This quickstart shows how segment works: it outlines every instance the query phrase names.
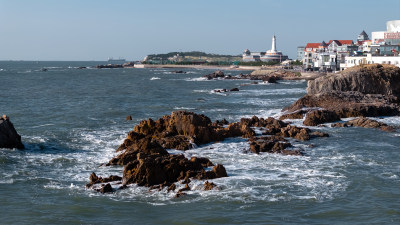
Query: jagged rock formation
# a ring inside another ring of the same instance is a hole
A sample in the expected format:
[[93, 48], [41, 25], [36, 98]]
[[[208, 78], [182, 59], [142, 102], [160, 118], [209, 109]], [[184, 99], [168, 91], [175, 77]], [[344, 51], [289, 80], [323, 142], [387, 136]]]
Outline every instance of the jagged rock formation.
[[3, 115], [0, 119], [0, 148], [11, 148], [24, 149], [24, 146], [21, 141], [21, 136], [18, 134], [13, 125], [9, 119], [10, 118], [5, 115]]
[[[151, 119], [142, 121], [130, 131], [126, 139], [117, 150], [120, 154], [108, 162], [107, 166], [119, 165], [124, 167], [122, 177], [114, 176], [107, 178], [102, 178], [93, 173], [90, 178], [90, 183], [86, 186], [90, 188], [96, 184], [121, 180], [123, 186], [134, 183], [154, 189], [161, 189], [165, 187], [173, 191], [176, 187], [174, 183], [181, 180], [186, 184], [190, 183], [190, 179], [197, 179], [201, 180], [218, 178], [228, 176], [224, 166], [219, 164], [215, 165], [207, 158], [194, 157], [188, 159], [182, 155], [170, 154], [165, 149], [173, 149], [186, 150], [195, 145], [201, 145], [231, 137], [238, 137], [249, 138], [250, 150], [255, 153], [265, 152], [289, 155], [302, 155], [301, 150], [288, 150], [292, 145], [283, 138], [288, 137], [303, 141], [311, 139], [310, 129], [293, 126], [273, 118], [262, 119], [255, 116], [251, 118], [243, 118], [240, 122], [230, 123], [225, 120], [212, 122], [208, 117], [191, 112], [181, 111], [176, 111], [155, 121]], [[264, 137], [255, 137], [256, 133], [251, 127], [261, 127], [264, 131]], [[112, 190], [108, 185], [96, 190], [106, 192]], [[184, 190], [179, 190], [177, 195], [182, 196]], [[210, 171], [204, 168], [213, 166]], [[205, 189], [211, 189], [209, 183]]]

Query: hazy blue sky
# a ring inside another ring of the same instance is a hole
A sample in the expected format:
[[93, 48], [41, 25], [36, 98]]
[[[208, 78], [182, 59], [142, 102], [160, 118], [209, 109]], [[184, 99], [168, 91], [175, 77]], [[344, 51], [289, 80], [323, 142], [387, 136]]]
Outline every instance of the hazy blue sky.
[[130, 0], [0, 0], [0, 60], [105, 60], [109, 57], [123, 57], [129, 60], [138, 60], [151, 53], [165, 53], [173, 51], [190, 51], [194, 50], [224, 54], [240, 54], [247, 48], [253, 51], [264, 51], [271, 48], [271, 37], [275, 33], [277, 37], [277, 48], [293, 58], [296, 56], [296, 47], [309, 42], [319, 42], [334, 39], [355, 39], [364, 28], [369, 35], [373, 31], [386, 31], [386, 21], [400, 19], [400, 0], [246, 0]]

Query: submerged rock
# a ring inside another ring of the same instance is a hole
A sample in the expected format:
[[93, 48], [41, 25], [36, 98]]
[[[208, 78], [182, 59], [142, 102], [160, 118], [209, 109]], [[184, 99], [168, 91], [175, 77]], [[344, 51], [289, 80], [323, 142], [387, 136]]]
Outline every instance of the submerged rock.
[[24, 149], [24, 145], [22, 144], [21, 137], [17, 132], [14, 127], [9, 118], [5, 115], [3, 115], [0, 119], [0, 148], [11, 148]]

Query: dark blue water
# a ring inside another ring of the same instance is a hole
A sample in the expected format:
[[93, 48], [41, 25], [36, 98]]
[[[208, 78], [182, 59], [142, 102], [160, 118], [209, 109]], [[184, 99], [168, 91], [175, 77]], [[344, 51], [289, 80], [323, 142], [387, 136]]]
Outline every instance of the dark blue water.
[[[202, 146], [184, 153], [187, 157], [202, 156], [210, 158], [212, 162], [225, 164], [229, 177], [213, 180], [222, 190], [202, 191], [202, 182], [194, 181], [186, 197], [175, 199], [173, 193], [150, 191], [146, 188], [132, 185], [128, 189], [105, 195], [84, 188], [92, 171], [101, 176], [121, 175], [123, 168], [99, 166], [116, 155], [115, 150], [129, 131], [141, 120], [149, 118], [156, 119], [175, 110], [186, 110], [207, 115], [213, 120], [225, 118], [231, 122], [254, 115], [262, 117], [279, 116], [280, 110], [305, 94], [306, 81], [284, 81], [274, 84], [243, 85], [251, 81], [208, 81], [198, 78], [214, 70], [184, 69], [188, 74], [173, 74], [171, 69], [76, 69], [80, 66], [94, 66], [100, 62], [0, 62], [0, 76], [2, 87], [0, 91], [0, 114], [7, 114], [22, 137], [26, 150], [0, 149], [0, 181], [1, 223], [8, 224], [113, 224], [118, 223], [143, 224], [400, 224], [400, 132], [388, 133], [373, 129], [355, 128], [315, 128], [330, 134], [330, 138], [316, 139], [305, 142], [292, 142], [297, 147], [303, 148], [307, 154], [303, 157], [268, 154], [255, 155], [246, 152], [248, 145], [244, 139], [233, 138], [223, 142]], [[240, 91], [222, 94], [213, 92], [214, 89], [239, 87]], [[400, 117], [387, 117], [379, 120], [394, 125], [400, 125]], [[134, 121], [125, 121], [126, 115], [132, 115]], [[236, 76], [240, 71], [224, 71]], [[299, 126], [303, 121], [293, 120]], [[41, 68], [49, 68], [44, 73]]]

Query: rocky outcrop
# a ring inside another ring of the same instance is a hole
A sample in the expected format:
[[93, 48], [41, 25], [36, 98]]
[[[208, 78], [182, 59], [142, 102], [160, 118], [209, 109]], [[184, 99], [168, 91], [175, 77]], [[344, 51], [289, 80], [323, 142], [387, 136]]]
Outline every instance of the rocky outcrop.
[[351, 91], [355, 92], [359, 92], [363, 94], [379, 94], [387, 96], [391, 96], [400, 97], [400, 68], [388, 65], [372, 64], [374, 65], [366, 65], [350, 68], [338, 74], [332, 74], [315, 80], [308, 83], [307, 93], [312, 95], [334, 91], [347, 92]]
[[317, 126], [317, 125], [329, 122], [332, 122], [340, 120], [340, 119], [339, 115], [335, 112], [326, 110], [313, 110], [306, 114], [306, 117], [303, 123], [304, 125], [309, 126]]
[[331, 127], [358, 127], [371, 128], [375, 128], [380, 129], [384, 131], [391, 132], [395, 131], [395, 128], [384, 123], [378, 121], [363, 117], [359, 117], [361, 118], [354, 119], [343, 123], [338, 123], [332, 124]]
[[230, 80], [235, 79], [235, 80], [240, 79], [259, 80], [270, 83], [275, 83], [279, 80], [285, 79], [288, 80], [301, 79], [301, 75], [297, 72], [293, 72], [285, 70], [257, 70], [259, 71], [255, 71], [250, 74], [241, 74], [237, 76], [226, 75], [221, 71], [217, 71], [213, 73], [206, 75], [202, 76], [209, 80], [216, 79], [226, 79]]
[[123, 65], [121, 64], [108, 64], [104, 65], [97, 65], [96, 68], [101, 69], [107, 68], [107, 69], [122, 68], [123, 68]]
[[[208, 180], [228, 176], [225, 167], [220, 164], [214, 165], [208, 158], [197, 157], [187, 158], [183, 155], [177, 154], [170, 154], [165, 149], [172, 149], [187, 150], [193, 146], [205, 144], [216, 141], [220, 141], [230, 137], [240, 137], [249, 138], [250, 150], [255, 153], [265, 152], [289, 155], [302, 155], [301, 150], [286, 149], [292, 145], [284, 138], [288, 137], [303, 141], [310, 139], [310, 130], [306, 128], [300, 128], [272, 118], [265, 119], [256, 117], [242, 119], [238, 122], [229, 124], [226, 120], [212, 122], [208, 117], [191, 112], [181, 111], [176, 111], [155, 121], [151, 119], [141, 121], [128, 135], [124, 142], [117, 150], [120, 154], [109, 161], [108, 166], [119, 165], [124, 167], [122, 177], [114, 176], [107, 178], [102, 178], [93, 173], [90, 178], [90, 183], [86, 186], [91, 189], [95, 185], [114, 181], [122, 179], [123, 186], [135, 183], [140, 186], [145, 186], [160, 190], [165, 187], [173, 191], [176, 187], [175, 182], [182, 181], [182, 184], [189, 184], [191, 179]], [[266, 136], [258, 137], [252, 127], [258, 127], [263, 130]], [[184, 190], [178, 190], [177, 196], [183, 196]], [[211, 170], [204, 169], [212, 166]], [[209, 184], [206, 188], [211, 188]]]
[[400, 107], [399, 103], [400, 95], [400, 68], [394, 66], [374, 64], [355, 67], [344, 71], [338, 74], [334, 74], [319, 78], [308, 82], [307, 95], [301, 98], [289, 107], [284, 109], [286, 118], [291, 118], [292, 112], [294, 117], [299, 115], [299, 111], [309, 108], [314, 108], [324, 109], [325, 111], [319, 114], [315, 112], [307, 114], [309, 118], [306, 123], [315, 125], [326, 122], [332, 122], [337, 118], [356, 117], [363, 116], [367, 117], [400, 115]]
[[0, 119], [0, 148], [11, 148], [24, 149], [24, 146], [21, 141], [21, 136], [18, 134], [10, 120], [6, 115], [3, 115]]
[[[123, 174], [123, 184], [125, 185], [133, 183], [136, 183], [141, 186], [150, 186], [165, 183], [172, 183], [190, 178], [205, 179], [213, 179], [227, 176], [225, 168], [221, 165], [214, 166], [212, 171], [205, 171], [203, 165], [199, 161], [189, 160], [182, 155], [148, 155], [138, 154], [137, 159], [130, 162], [124, 167]], [[225, 171], [225, 173], [221, 172], [220, 170]]]
[[224, 78], [225, 76], [225, 74], [221, 71], [217, 71], [210, 74], [202, 76], [206, 78], [209, 80], [220, 78]]
[[255, 152], [253, 153], [259, 154], [260, 152], [277, 153], [283, 154], [285, 155], [289, 154], [290, 155], [301, 155], [303, 154], [299, 151], [294, 151], [284, 150], [287, 148], [292, 146], [289, 142], [282, 137], [271, 135], [273, 136], [255, 137], [249, 139], [250, 145], [250, 151]]

